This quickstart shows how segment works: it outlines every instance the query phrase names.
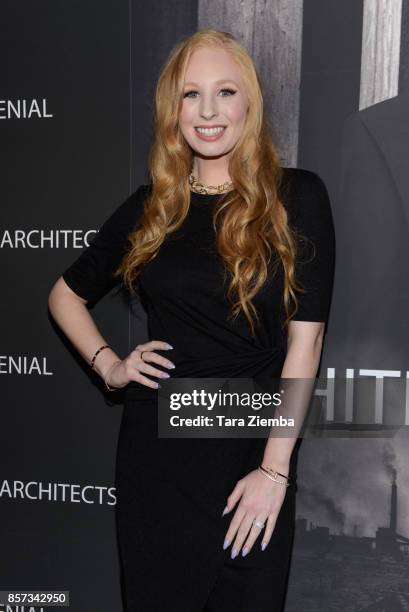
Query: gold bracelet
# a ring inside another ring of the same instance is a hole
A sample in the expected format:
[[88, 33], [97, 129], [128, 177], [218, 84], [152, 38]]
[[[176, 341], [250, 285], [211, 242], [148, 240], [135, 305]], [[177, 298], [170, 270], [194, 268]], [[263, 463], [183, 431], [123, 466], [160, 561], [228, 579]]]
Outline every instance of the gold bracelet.
[[283, 474], [277, 471], [272, 469], [272, 468], [268, 466], [263, 466], [262, 464], [263, 469], [267, 470], [273, 474], [277, 474], [288, 480], [288, 475]]
[[261, 466], [260, 467], [259, 465], [258, 470], [262, 473], [267, 477], [273, 481], [277, 483], [287, 487], [291, 485], [289, 484], [291, 483], [282, 481], [277, 478], [277, 473], [275, 473], [276, 475], [274, 476], [271, 474]]
[[90, 365], [91, 369], [93, 369], [95, 362], [95, 360], [97, 356], [103, 349], [108, 348], [112, 348], [108, 345], [103, 345], [96, 351], [91, 360]]
[[111, 371], [116, 364], [121, 362], [121, 360], [119, 359], [112, 363], [109, 369], [107, 374], [104, 379], [105, 385], [108, 391], [114, 391], [119, 389], [120, 388], [112, 387], [110, 386], [107, 381], [108, 376]]

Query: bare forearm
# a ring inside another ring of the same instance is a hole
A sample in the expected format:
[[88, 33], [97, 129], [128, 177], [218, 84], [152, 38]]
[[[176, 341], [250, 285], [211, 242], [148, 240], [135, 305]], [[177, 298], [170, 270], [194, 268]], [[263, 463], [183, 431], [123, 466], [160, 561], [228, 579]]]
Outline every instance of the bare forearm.
[[[86, 306], [86, 302], [74, 294], [67, 286], [61, 277], [54, 286], [49, 295], [48, 304], [50, 312], [56, 322], [73, 345], [83, 358], [89, 363], [92, 357], [98, 348], [106, 344], [109, 344], [101, 334], [96, 325]], [[114, 362], [121, 358], [111, 349], [107, 348], [100, 352], [96, 358], [94, 364], [94, 370], [103, 378]]]
[[[322, 342], [319, 338], [316, 343], [306, 346], [300, 343], [294, 343], [289, 346], [281, 375], [282, 379], [304, 379], [295, 382], [293, 392], [303, 396], [299, 403], [300, 408], [297, 412], [297, 406], [293, 407], [296, 414], [299, 418], [305, 407], [310, 401], [316, 375], [318, 370], [322, 346]], [[270, 466], [280, 471], [287, 473], [291, 455], [298, 437], [282, 437], [284, 438], [273, 437], [269, 437], [265, 449], [263, 460], [263, 464]], [[302, 422], [297, 424], [301, 426]]]

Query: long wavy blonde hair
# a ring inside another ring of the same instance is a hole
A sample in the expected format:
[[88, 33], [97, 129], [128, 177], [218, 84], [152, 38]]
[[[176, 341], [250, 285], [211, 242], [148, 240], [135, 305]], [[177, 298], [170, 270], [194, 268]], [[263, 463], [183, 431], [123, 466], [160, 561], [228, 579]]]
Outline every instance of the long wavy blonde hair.
[[[302, 291], [295, 278], [296, 238], [289, 225], [285, 208], [279, 198], [278, 191], [283, 172], [263, 109], [263, 100], [259, 76], [250, 56], [230, 33], [209, 29], [198, 31], [175, 46], [162, 69], [156, 86], [154, 124], [155, 134], [149, 157], [149, 168], [151, 187], [138, 228], [128, 236], [129, 248], [115, 274], [121, 275], [125, 286], [133, 293], [136, 288], [136, 281], [143, 266], [156, 257], [167, 235], [179, 228], [188, 214], [190, 203], [190, 187], [187, 179], [193, 167], [193, 152], [180, 131], [178, 120], [183, 101], [184, 79], [188, 62], [193, 52], [202, 47], [215, 47], [225, 49], [239, 65], [246, 88], [249, 104], [246, 121], [242, 134], [230, 154], [228, 170], [235, 189], [222, 195], [214, 212], [213, 222], [217, 238], [217, 248], [225, 266], [225, 277], [230, 276], [227, 297], [231, 305], [230, 318], [235, 319], [242, 310], [254, 335], [254, 319], [259, 322], [258, 313], [252, 301], [267, 279], [269, 270], [275, 269], [281, 259], [284, 272], [284, 304], [286, 315], [285, 328], [297, 309], [296, 291]], [[273, 249], [277, 256], [272, 267], [271, 260]], [[292, 300], [295, 308], [293, 312], [289, 312]]]

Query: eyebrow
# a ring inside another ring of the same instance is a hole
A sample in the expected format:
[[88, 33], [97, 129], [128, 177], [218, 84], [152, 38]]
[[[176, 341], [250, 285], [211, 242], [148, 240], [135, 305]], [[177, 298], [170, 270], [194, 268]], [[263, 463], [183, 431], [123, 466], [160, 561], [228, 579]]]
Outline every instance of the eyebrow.
[[[216, 86], [217, 85], [228, 82], [233, 83], [237, 86], [238, 86], [236, 82], [234, 80], [228, 79], [221, 79], [215, 82]], [[198, 87], [198, 84], [193, 82], [189, 82], [184, 84], [186, 86], [194, 86]]]

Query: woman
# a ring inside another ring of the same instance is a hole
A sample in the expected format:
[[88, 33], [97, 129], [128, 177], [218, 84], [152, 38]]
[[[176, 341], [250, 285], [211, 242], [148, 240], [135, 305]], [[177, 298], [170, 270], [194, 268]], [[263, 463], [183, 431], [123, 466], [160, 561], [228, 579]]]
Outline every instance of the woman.
[[[92, 243], [63, 274], [50, 293], [50, 311], [69, 339], [110, 388], [126, 388], [116, 465], [117, 520], [126, 612], [177, 610], [189, 612], [272, 612], [282, 610], [293, 535], [297, 445], [295, 438], [196, 438], [170, 439], [157, 436], [157, 392], [160, 379], [169, 377], [316, 378], [332, 288], [334, 257], [334, 240], [331, 210], [324, 184], [314, 172], [281, 168], [263, 113], [263, 101], [255, 66], [243, 47], [230, 34], [208, 29], [197, 32], [175, 47], [160, 75], [156, 92], [155, 137], [150, 156], [150, 184], [141, 186], [107, 220]], [[120, 281], [131, 291], [137, 290], [148, 317], [150, 341], [137, 347], [122, 360], [100, 335], [85, 305], [96, 301]]]

